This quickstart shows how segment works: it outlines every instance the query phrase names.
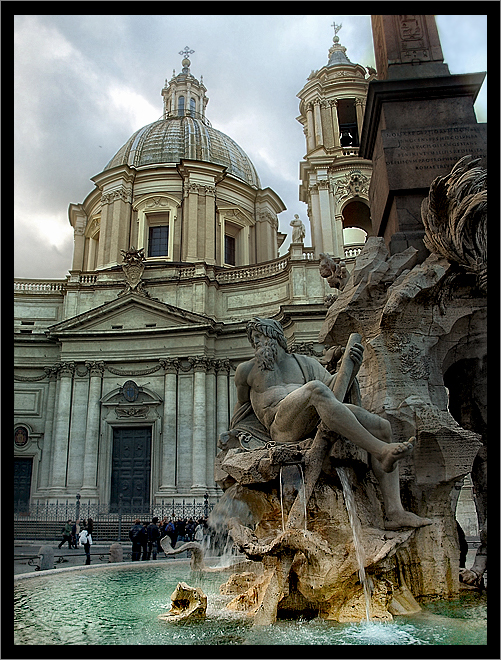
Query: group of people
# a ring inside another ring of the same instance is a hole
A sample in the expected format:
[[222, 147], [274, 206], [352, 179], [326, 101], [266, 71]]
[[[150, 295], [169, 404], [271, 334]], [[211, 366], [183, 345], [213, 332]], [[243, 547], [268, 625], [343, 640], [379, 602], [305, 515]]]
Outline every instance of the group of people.
[[132, 561], [156, 559], [158, 554], [161, 550], [161, 541], [165, 536], [169, 537], [171, 546], [174, 548], [177, 542], [184, 542], [193, 541], [202, 542], [204, 537], [204, 532], [207, 527], [207, 522], [203, 517], [197, 520], [182, 518], [175, 520], [165, 517], [159, 525], [159, 517], [153, 517], [151, 523], [143, 522], [138, 517], [129, 531], [129, 538], [132, 543]]
[[74, 523], [71, 518], [67, 520], [62, 530], [62, 540], [58, 546], [59, 550], [67, 541], [69, 549], [78, 549], [79, 547], [83, 547], [86, 555], [86, 563], [88, 566], [91, 562], [90, 553], [90, 547], [93, 543], [92, 539], [93, 523], [92, 519], [90, 517], [88, 521], [84, 520], [80, 521], [78, 518]]

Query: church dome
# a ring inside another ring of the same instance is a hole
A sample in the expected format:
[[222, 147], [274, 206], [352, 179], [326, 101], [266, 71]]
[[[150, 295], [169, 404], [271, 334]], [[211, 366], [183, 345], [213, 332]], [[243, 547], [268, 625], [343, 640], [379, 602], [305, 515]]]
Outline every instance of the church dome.
[[182, 159], [204, 161], [227, 167], [227, 172], [255, 188], [261, 188], [260, 181], [254, 166], [242, 148], [232, 139], [220, 131], [213, 128], [205, 117], [201, 118], [185, 115], [183, 116], [169, 116], [154, 122], [136, 131], [107, 164], [105, 170], [124, 164], [134, 167], [167, 163], [179, 163]]

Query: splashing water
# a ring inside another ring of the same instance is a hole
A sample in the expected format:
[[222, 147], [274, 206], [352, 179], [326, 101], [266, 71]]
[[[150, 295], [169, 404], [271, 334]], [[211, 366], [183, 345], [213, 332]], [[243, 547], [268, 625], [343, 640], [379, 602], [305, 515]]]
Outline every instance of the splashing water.
[[362, 531], [361, 524], [356, 511], [355, 500], [348, 476], [344, 468], [338, 466], [336, 469], [342, 485], [345, 502], [352, 530], [357, 561], [359, 568], [359, 577], [363, 587], [366, 607], [366, 617], [367, 621], [371, 621], [370, 608], [371, 592], [369, 579], [367, 577], [365, 571], [365, 554], [362, 542]]
[[[219, 573], [192, 573], [186, 560], [171, 559], [154, 562], [136, 562], [139, 566], [112, 564], [108, 566], [88, 567], [80, 572], [70, 572], [63, 568], [59, 574], [34, 576], [14, 583], [14, 644], [22, 645], [151, 645], [152, 639], [161, 646], [194, 645], [324, 645], [462, 645], [487, 645], [487, 598], [485, 594], [470, 593], [455, 602], [435, 603], [417, 615], [396, 618], [391, 622], [366, 622], [345, 624], [321, 619], [278, 620], [273, 626], [255, 628], [246, 613], [225, 609], [225, 605], [233, 596], [220, 594], [219, 586], [223, 580]], [[207, 618], [176, 624], [159, 620], [158, 616], [171, 607], [171, 595], [180, 580], [194, 586], [200, 586], [208, 598]], [[67, 606], [69, 587], [72, 594], [71, 608]], [[32, 657], [41, 657], [34, 652]]]

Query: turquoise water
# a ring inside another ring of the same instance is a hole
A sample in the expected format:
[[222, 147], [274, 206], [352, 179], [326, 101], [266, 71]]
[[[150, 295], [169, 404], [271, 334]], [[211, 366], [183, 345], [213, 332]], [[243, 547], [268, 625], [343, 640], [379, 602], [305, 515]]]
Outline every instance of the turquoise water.
[[[152, 644], [205, 645], [486, 645], [486, 597], [473, 593], [453, 602], [430, 604], [421, 614], [411, 617], [396, 617], [392, 623], [373, 623], [343, 624], [321, 620], [282, 620], [270, 627], [252, 628], [252, 621], [243, 614], [223, 609], [231, 597], [219, 595], [219, 586], [230, 574], [205, 574], [199, 579], [184, 562], [166, 564], [162, 561], [145, 567], [79, 571], [15, 581], [15, 645], [57, 644], [62, 645], [147, 645]], [[170, 597], [179, 581], [185, 581], [192, 586], [200, 586], [208, 597], [207, 617], [203, 621], [171, 623], [159, 620], [158, 615], [170, 609]]]

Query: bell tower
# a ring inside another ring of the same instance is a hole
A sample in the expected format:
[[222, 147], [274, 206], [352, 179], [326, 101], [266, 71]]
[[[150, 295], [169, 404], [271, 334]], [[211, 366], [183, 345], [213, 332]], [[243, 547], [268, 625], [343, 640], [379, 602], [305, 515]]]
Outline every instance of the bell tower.
[[346, 47], [341, 45], [338, 33], [342, 26], [333, 23], [334, 32], [333, 43], [328, 53], [328, 63], [316, 71], [312, 71], [305, 86], [298, 94], [300, 114], [297, 120], [302, 124], [306, 140], [306, 155], [300, 166], [301, 181], [299, 199], [307, 204], [311, 230], [311, 238], [317, 259], [322, 252], [345, 259], [345, 247], [351, 244], [344, 229], [353, 228], [361, 229], [366, 233], [358, 232], [358, 246], [365, 241], [365, 235], [371, 233], [368, 193], [372, 167], [371, 162], [359, 157], [359, 146], [369, 80], [375, 79], [375, 71], [351, 62], [346, 55]]

